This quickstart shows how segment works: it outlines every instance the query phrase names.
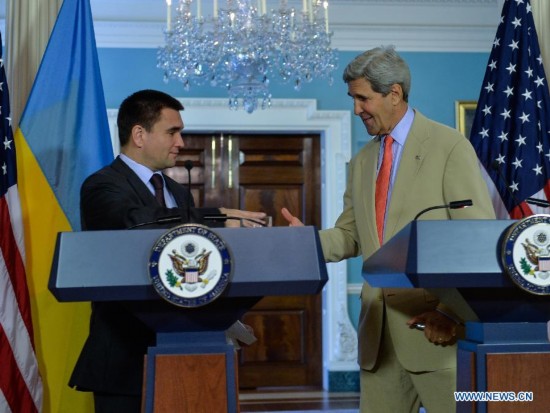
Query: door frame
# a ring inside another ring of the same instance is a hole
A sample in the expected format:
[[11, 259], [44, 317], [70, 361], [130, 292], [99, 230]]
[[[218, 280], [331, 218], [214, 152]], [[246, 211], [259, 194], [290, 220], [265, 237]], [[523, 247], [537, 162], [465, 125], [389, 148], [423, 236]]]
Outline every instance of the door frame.
[[[343, 196], [346, 185], [346, 168], [351, 156], [351, 116], [350, 111], [318, 110], [316, 99], [273, 99], [270, 108], [249, 114], [244, 111], [228, 110], [227, 99], [210, 98], [178, 98], [186, 108], [182, 113], [186, 132], [208, 132], [241, 133], [250, 132], [273, 133], [319, 133], [321, 137], [321, 216], [322, 228], [331, 228], [343, 209]], [[322, 298], [323, 358], [323, 387], [329, 391], [329, 372], [358, 372], [357, 357], [357, 333], [349, 318], [348, 304], [347, 262], [327, 264], [329, 280], [323, 290]], [[117, 109], [108, 109], [108, 118], [115, 155], [119, 153], [117, 129], [116, 125]]]

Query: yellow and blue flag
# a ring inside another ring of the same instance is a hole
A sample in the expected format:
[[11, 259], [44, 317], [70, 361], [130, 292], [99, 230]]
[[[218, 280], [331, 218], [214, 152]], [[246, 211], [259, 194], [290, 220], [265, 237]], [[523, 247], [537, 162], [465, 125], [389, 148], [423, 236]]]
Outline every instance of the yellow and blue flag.
[[89, 0], [64, 0], [43, 57], [16, 134], [18, 175], [25, 234], [27, 272], [35, 325], [36, 350], [44, 382], [44, 412], [92, 412], [91, 396], [71, 390], [67, 385], [71, 372], [88, 332], [90, 308], [88, 303], [58, 303], [47, 289], [57, 232], [80, 230], [79, 207], [79, 192], [83, 180], [93, 172], [112, 161], [113, 156]]

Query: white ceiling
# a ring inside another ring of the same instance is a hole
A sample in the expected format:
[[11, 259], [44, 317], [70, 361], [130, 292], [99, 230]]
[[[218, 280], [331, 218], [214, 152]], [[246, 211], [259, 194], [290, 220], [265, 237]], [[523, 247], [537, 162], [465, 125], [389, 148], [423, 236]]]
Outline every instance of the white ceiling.
[[[330, 0], [330, 28], [334, 32], [333, 47], [343, 50], [357, 51], [384, 44], [393, 44], [401, 51], [476, 51], [486, 52], [490, 50], [500, 16], [503, 0]], [[98, 47], [155, 48], [163, 44], [163, 31], [166, 19], [166, 0], [90, 0], [91, 4]], [[203, 14], [206, 18], [211, 14], [213, 0], [201, 0]], [[0, 0], [0, 29], [3, 30], [6, 0]], [[289, 5], [301, 10], [302, 0], [287, 0]], [[281, 0], [267, 0], [267, 8], [275, 8]], [[226, 0], [218, 0], [220, 8]], [[178, 0], [173, 0], [173, 9]]]

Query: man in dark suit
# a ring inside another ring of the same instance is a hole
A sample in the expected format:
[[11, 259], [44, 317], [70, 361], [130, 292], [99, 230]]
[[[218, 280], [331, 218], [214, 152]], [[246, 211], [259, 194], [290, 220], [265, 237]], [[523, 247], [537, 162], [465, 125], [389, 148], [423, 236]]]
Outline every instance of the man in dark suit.
[[[265, 213], [219, 208], [196, 208], [189, 190], [162, 173], [164, 169], [174, 166], [180, 149], [185, 146], [180, 133], [184, 126], [180, 113], [183, 107], [179, 101], [161, 91], [145, 90], [135, 93], [124, 100], [120, 107], [117, 120], [121, 153], [111, 164], [96, 172], [86, 179], [81, 188], [81, 217], [83, 230], [125, 229], [149, 223], [146, 227], [168, 227], [181, 223], [205, 223], [204, 216], [214, 214], [222, 214], [264, 223]], [[93, 302], [89, 335], [68, 384], [78, 390], [94, 392], [95, 411], [103, 413], [140, 412], [144, 357], [148, 347], [155, 344], [155, 334], [130, 312], [127, 304], [120, 302]], [[227, 221], [226, 226], [240, 226], [240, 221]], [[171, 217], [170, 223], [158, 224], [159, 220]], [[161, 184], [153, 183], [156, 175]], [[145, 306], [147, 303], [131, 303]]]

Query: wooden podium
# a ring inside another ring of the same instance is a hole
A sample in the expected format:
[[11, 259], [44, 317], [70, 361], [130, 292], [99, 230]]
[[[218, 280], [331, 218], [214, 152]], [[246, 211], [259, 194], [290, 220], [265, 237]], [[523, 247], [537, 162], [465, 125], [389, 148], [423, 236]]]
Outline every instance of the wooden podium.
[[457, 412], [495, 413], [547, 411], [550, 404], [549, 382], [550, 346], [547, 330], [547, 323], [550, 319], [550, 297], [534, 295], [517, 287], [503, 271], [501, 263], [501, 242], [508, 229], [514, 222], [509, 220], [454, 220], [450, 221], [413, 221], [365, 262], [363, 266], [363, 278], [374, 287], [413, 288], [426, 288], [459, 311], [466, 321], [466, 339], [458, 342], [458, 364], [457, 391], [500, 392], [504, 398], [514, 396], [529, 399], [529, 395], [520, 392], [532, 392], [533, 400], [510, 402], [499, 401], [457, 402]]
[[221, 228], [213, 230], [223, 239], [231, 253], [233, 273], [229, 284], [221, 296], [211, 303], [199, 308], [181, 308], [161, 299], [152, 286], [148, 272], [148, 262], [153, 245], [167, 230], [136, 230], [69, 232], [58, 235], [49, 284], [49, 289], [59, 301], [124, 301], [142, 321], [157, 332], [157, 345], [148, 349], [145, 371], [144, 390], [144, 412], [149, 413], [155, 412], [208, 413], [239, 412], [234, 346], [227, 341], [225, 331], [264, 296], [317, 294], [328, 280], [317, 230], [313, 227], [276, 227], [271, 228]]

